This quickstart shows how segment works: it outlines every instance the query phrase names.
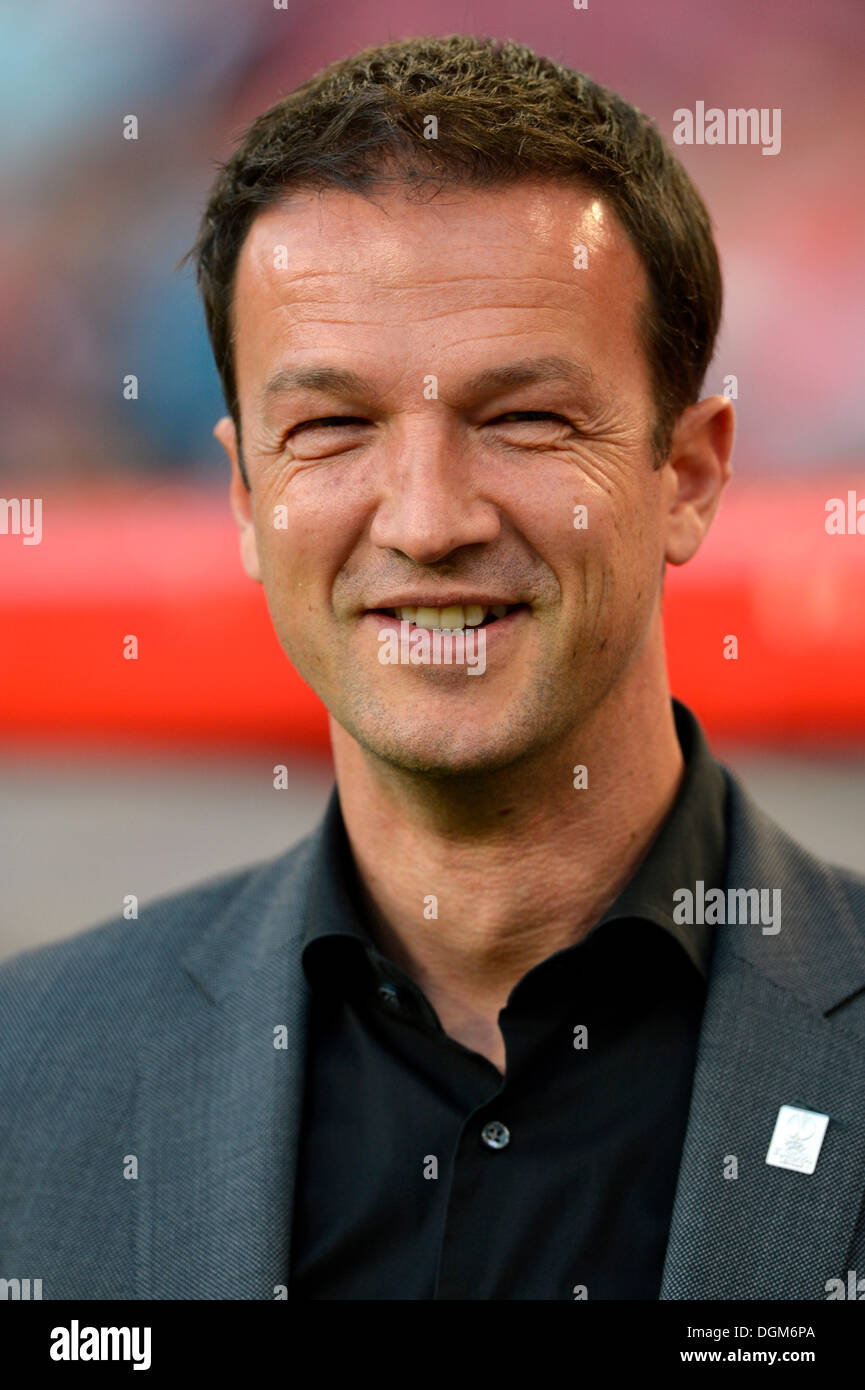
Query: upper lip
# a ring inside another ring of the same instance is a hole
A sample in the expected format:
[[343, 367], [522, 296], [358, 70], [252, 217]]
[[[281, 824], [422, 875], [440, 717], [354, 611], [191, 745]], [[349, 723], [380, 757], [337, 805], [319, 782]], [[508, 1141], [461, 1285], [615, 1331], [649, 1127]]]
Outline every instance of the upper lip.
[[475, 593], [461, 593], [463, 594], [417, 595], [405, 594], [386, 598], [371, 606], [367, 611], [403, 607], [426, 607], [439, 609], [454, 606], [482, 605], [489, 607], [499, 605], [516, 606], [524, 601], [505, 597], [482, 595]]

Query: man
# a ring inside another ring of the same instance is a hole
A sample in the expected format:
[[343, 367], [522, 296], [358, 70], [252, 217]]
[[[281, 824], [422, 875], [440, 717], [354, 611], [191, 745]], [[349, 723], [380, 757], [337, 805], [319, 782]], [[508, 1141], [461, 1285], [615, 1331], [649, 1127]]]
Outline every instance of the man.
[[865, 1264], [865, 880], [816, 860], [770, 821], [710, 753], [695, 716], [669, 696], [661, 621], [664, 568], [695, 556], [729, 477], [734, 412], [724, 397], [699, 398], [720, 318], [721, 282], [708, 216], [695, 189], [649, 122], [617, 96], [519, 47], [456, 37], [395, 43], [334, 65], [255, 121], [213, 186], [194, 253], [229, 412], [214, 431], [227, 452], [244, 567], [263, 587], [282, 647], [330, 711], [336, 785], [323, 825], [281, 857], [148, 905], [135, 927], [115, 921], [69, 943], [26, 954], [0, 971], [3, 1028], [0, 1275], [42, 1277], [45, 1297], [385, 1299], [826, 1298], [827, 1282]]

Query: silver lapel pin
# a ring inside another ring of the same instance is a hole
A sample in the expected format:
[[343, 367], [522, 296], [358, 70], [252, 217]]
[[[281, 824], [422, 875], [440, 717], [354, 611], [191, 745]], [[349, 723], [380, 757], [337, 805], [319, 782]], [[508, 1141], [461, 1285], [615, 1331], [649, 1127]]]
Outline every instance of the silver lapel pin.
[[829, 1115], [783, 1104], [779, 1110], [766, 1159], [767, 1164], [810, 1174], [814, 1173], [829, 1119]]

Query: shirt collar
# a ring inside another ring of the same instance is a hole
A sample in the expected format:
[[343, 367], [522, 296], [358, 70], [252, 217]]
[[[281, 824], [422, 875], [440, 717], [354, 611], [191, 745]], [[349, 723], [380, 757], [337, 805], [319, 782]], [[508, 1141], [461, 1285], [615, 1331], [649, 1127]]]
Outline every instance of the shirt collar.
[[[673, 921], [673, 892], [702, 878], [706, 888], [725, 886], [727, 850], [726, 821], [726, 780], [722, 767], [714, 759], [696, 717], [683, 703], [672, 699], [675, 726], [686, 766], [673, 806], [635, 873], [589, 935], [607, 923], [636, 918], [652, 922], [666, 930], [682, 947], [704, 978], [708, 976], [713, 928], [708, 924], [688, 926]], [[302, 937], [304, 970], [312, 980], [309, 943], [328, 937], [354, 938], [373, 951], [377, 947], [361, 915], [358, 879], [339, 803], [338, 786], [333, 787], [326, 809], [312, 875]]]
[[714, 928], [708, 924], [684, 925], [673, 920], [674, 892], [702, 880], [706, 890], [725, 887], [727, 862], [726, 808], [728, 784], [722, 767], [712, 755], [698, 720], [684, 704], [674, 698], [672, 702], [676, 730], [686, 766], [673, 806], [634, 874], [592, 931], [605, 923], [628, 918], [638, 918], [656, 923], [669, 932], [684, 949], [704, 978], [708, 978]]

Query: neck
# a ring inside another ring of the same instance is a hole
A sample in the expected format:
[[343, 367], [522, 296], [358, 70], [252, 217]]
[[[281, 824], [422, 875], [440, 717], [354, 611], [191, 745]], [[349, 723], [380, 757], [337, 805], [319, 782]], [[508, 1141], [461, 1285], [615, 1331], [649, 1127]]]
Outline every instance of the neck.
[[[340, 803], [371, 931], [381, 949], [421, 985], [449, 1032], [491, 1028], [511, 989], [532, 966], [585, 935], [632, 877], [673, 804], [684, 770], [665, 677], [650, 691], [614, 692], [568, 739], [504, 769], [470, 778], [433, 779], [384, 764], [332, 721], [332, 738]], [[589, 769], [588, 789], [575, 790], [572, 769], [579, 763]]]

